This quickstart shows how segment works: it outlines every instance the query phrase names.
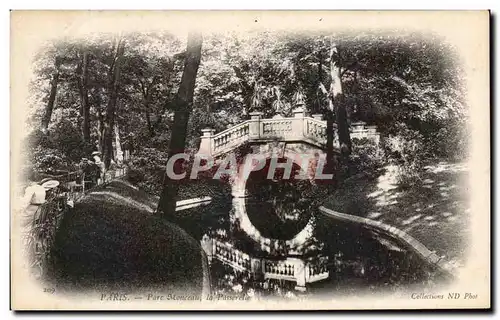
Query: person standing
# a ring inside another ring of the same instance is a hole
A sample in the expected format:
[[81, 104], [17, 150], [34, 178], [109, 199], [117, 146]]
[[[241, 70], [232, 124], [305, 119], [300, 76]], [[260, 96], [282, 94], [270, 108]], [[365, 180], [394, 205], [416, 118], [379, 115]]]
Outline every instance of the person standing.
[[105, 167], [104, 163], [101, 159], [101, 153], [98, 151], [96, 151], [92, 153], [92, 156], [94, 160], [95, 165], [98, 167], [99, 176], [98, 180], [98, 184], [102, 184], [104, 182], [105, 172]]
[[87, 190], [91, 188], [95, 185], [97, 184], [98, 177], [97, 166], [91, 161], [90, 161], [86, 158], [82, 158], [82, 159], [79, 165], [80, 171], [80, 178], [82, 182], [83, 188], [83, 190]]

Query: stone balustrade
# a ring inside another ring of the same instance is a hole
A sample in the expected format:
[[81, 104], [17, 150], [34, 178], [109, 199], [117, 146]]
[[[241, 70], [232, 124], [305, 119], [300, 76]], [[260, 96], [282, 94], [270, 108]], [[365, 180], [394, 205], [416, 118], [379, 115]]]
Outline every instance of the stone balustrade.
[[316, 261], [312, 262], [308, 262], [306, 265], [306, 269], [305, 274], [307, 283], [310, 283], [326, 279], [329, 277], [328, 263], [328, 259], [325, 257], [321, 257]]
[[227, 263], [236, 268], [240, 270], [247, 270], [247, 271], [251, 269], [251, 259], [249, 255], [239, 250], [233, 248], [229, 244], [214, 240], [213, 243], [213, 255], [220, 260]]
[[276, 279], [296, 282], [296, 290], [304, 291], [306, 284], [326, 279], [329, 277], [328, 260], [325, 256], [313, 261], [307, 261], [297, 258], [287, 258], [283, 260], [279, 260], [252, 258], [249, 254], [235, 248], [230, 244], [208, 237], [206, 234], [201, 241], [202, 247], [208, 257], [209, 261], [216, 259], [240, 271], [245, 271], [261, 275], [266, 279]]
[[262, 264], [263, 272], [265, 278], [270, 278], [286, 280], [296, 281], [295, 272], [296, 264], [291, 261], [286, 260], [278, 261], [268, 260], [264, 260]]
[[[326, 121], [322, 120], [322, 116], [317, 114], [311, 116], [307, 116], [303, 108], [299, 107], [293, 111], [294, 117], [283, 117], [278, 115], [270, 119], [263, 119], [261, 112], [254, 112], [250, 114], [251, 118], [230, 128], [216, 134], [214, 129], [203, 129], [200, 146], [199, 153], [207, 155], [216, 156], [223, 154], [247, 142], [263, 142], [276, 140], [281, 141], [302, 141], [315, 145], [319, 148], [323, 148], [326, 144]], [[366, 126], [363, 122], [351, 123], [351, 138], [364, 138], [373, 139], [377, 144], [380, 138], [375, 126]], [[337, 134], [334, 134], [334, 146], [339, 146], [338, 141]], [[334, 129], [336, 132], [336, 126], [334, 123]]]

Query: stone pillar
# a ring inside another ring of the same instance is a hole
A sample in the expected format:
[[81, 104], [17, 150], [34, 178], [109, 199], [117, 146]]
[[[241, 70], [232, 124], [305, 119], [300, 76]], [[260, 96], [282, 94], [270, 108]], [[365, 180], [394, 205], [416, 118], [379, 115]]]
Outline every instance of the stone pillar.
[[244, 185], [241, 184], [236, 182], [233, 182], [231, 185], [231, 189], [232, 197], [235, 198], [244, 198], [248, 196], [247, 191]]
[[350, 127], [351, 131], [356, 132], [356, 133], [363, 132], [365, 128], [365, 122], [361, 121], [357, 121], [359, 122], [355, 122], [351, 123]]
[[261, 112], [251, 112], [250, 115], [251, 117], [249, 127], [249, 135], [250, 139], [258, 139], [260, 136], [260, 124], [263, 113]]
[[380, 142], [380, 135], [377, 131], [377, 127], [375, 126], [365, 126], [366, 129], [368, 133], [369, 138], [371, 138], [377, 146]]
[[297, 282], [296, 283], [295, 290], [304, 292], [305, 290], [306, 292], [306, 266], [304, 261], [300, 259], [294, 258], [288, 258], [287, 261], [288, 262], [294, 265], [294, 276]]
[[255, 258], [251, 258], [251, 271], [254, 276], [258, 277], [262, 275], [263, 273], [262, 267], [263, 268], [262, 264], [261, 259]]
[[302, 138], [304, 135], [304, 125], [305, 111], [302, 105], [298, 105], [297, 108], [296, 108], [292, 111], [294, 115], [294, 119], [292, 121], [292, 129], [293, 135], [297, 137], [298, 138]]
[[214, 135], [215, 131], [214, 129], [206, 128], [201, 130], [202, 132], [200, 147], [198, 153], [206, 155], [211, 155], [212, 153], [212, 136]]
[[209, 264], [210, 263], [212, 262], [213, 254], [213, 250], [214, 244], [213, 239], [212, 239], [207, 235], [205, 234], [202, 238], [201, 242], [201, 246], [205, 253], [206, 253], [208, 260]]
[[297, 105], [297, 107], [292, 111], [294, 115], [295, 118], [304, 118], [305, 116], [305, 110], [302, 105]]

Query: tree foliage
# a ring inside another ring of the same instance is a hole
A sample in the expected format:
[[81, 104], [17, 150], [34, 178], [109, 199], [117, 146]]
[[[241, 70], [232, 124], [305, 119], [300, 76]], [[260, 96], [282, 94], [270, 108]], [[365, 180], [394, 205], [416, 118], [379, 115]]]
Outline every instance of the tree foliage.
[[[383, 33], [336, 33], [249, 32], [244, 34], [227, 32], [205, 35], [193, 96], [193, 104], [184, 139], [188, 148], [198, 148], [200, 130], [206, 127], [222, 130], [247, 118], [251, 111], [262, 111], [267, 118], [278, 114], [289, 116], [294, 108], [302, 102], [308, 113], [321, 113], [336, 122], [347, 148], [351, 149], [348, 129], [351, 122], [362, 121], [378, 126], [387, 157], [409, 167], [433, 158], [459, 159], [465, 157], [468, 117], [464, 97], [463, 72], [454, 48], [441, 39], [430, 35]], [[33, 62], [35, 76], [31, 85], [31, 123], [34, 133], [30, 135], [44, 138], [30, 139], [29, 148], [54, 150], [70, 164], [94, 150], [107, 151], [117, 148], [112, 138], [117, 129], [123, 149], [140, 158], [157, 150], [156, 163], [168, 150], [174, 126], [175, 102], [186, 60], [186, 41], [164, 32], [119, 35], [96, 34], [83, 39], [63, 39], [43, 46]], [[112, 151], [108, 156], [109, 161], [116, 160]], [[350, 157], [353, 162], [358, 155], [356, 150]], [[39, 166], [35, 170], [45, 170]]]

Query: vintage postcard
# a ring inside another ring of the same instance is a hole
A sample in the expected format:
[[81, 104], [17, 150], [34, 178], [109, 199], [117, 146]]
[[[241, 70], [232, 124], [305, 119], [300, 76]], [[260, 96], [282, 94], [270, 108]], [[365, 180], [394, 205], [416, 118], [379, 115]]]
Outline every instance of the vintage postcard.
[[489, 61], [490, 15], [489, 11], [11, 11], [11, 257], [11, 309], [16, 310], [268, 310], [485, 309], [491, 308], [490, 231], [490, 65]]

